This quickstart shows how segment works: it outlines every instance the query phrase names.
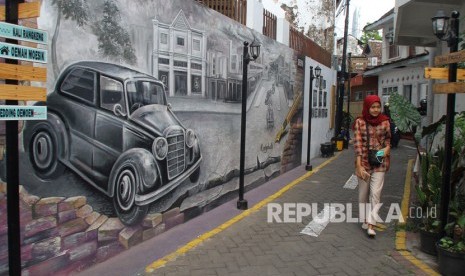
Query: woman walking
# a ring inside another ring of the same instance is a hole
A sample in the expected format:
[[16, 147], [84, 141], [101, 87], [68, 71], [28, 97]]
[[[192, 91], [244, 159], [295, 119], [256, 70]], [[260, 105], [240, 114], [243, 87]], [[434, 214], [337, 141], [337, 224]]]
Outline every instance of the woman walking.
[[[385, 173], [389, 170], [390, 160], [390, 140], [391, 136], [389, 118], [385, 115], [381, 113], [381, 103], [380, 98], [376, 95], [370, 95], [365, 98], [363, 106], [362, 115], [355, 120], [354, 127], [355, 172], [358, 178], [359, 192], [359, 202], [361, 217], [366, 221], [362, 224], [362, 228], [367, 230], [367, 234], [372, 238], [377, 234], [373, 228], [376, 223], [378, 216], [380, 199], [384, 181]], [[366, 217], [365, 213], [369, 214]]]

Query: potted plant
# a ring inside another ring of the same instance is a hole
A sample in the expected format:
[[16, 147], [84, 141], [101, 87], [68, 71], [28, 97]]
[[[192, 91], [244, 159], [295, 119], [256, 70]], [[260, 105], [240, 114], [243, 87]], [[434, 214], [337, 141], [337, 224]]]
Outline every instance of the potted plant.
[[450, 222], [445, 226], [446, 236], [442, 237], [437, 244], [438, 259], [439, 271], [444, 275], [462, 275], [465, 271], [465, 201], [463, 196], [458, 196], [450, 202], [449, 215]]
[[465, 113], [461, 113], [456, 116], [452, 161], [451, 188], [451, 200], [449, 206], [448, 221], [444, 228], [445, 235], [440, 240], [437, 245], [439, 271], [445, 275], [463, 275], [465, 268], [465, 179]]
[[442, 176], [439, 167], [433, 161], [433, 157], [430, 153], [426, 153], [421, 160], [421, 180], [419, 184], [415, 186], [415, 187], [422, 212], [420, 231], [420, 249], [424, 252], [429, 254], [436, 255], [436, 244], [439, 239], [440, 222], [437, 217], [437, 207], [439, 206], [440, 198], [440, 187], [442, 180], [441, 181]]

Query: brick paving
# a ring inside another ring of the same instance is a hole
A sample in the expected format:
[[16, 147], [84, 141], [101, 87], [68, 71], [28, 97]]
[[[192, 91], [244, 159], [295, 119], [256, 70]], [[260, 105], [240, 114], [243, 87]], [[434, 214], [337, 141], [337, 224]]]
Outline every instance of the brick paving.
[[[317, 238], [299, 233], [311, 221], [311, 217], [305, 217], [301, 223], [267, 223], [267, 207], [265, 206], [210, 238], [191, 250], [164, 265], [148, 275], [413, 275], [420, 272], [415, 270], [399, 257], [395, 250], [395, 221], [386, 224], [387, 228], [383, 231], [378, 231], [375, 239], [369, 239], [358, 223], [330, 223]], [[336, 159], [276, 199], [272, 203], [319, 203], [320, 211], [323, 203], [357, 203], [358, 191], [342, 188], [353, 172], [353, 148], [341, 152]], [[415, 150], [402, 146], [406, 144], [412, 146], [410, 142], [402, 140], [398, 149], [392, 149], [391, 171], [387, 175], [381, 200], [384, 204], [380, 212], [380, 217], [385, 219], [390, 203], [401, 203], [408, 160], [414, 158]], [[303, 170], [294, 170], [295, 178], [301, 177]], [[354, 211], [354, 217], [359, 215]], [[202, 216], [209, 216], [208, 212]]]

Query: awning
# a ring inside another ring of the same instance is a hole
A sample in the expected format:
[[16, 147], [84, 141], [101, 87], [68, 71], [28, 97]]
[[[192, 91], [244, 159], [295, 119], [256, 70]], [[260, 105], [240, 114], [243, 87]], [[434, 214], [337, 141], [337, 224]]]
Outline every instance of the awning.
[[398, 0], [394, 13], [394, 29], [395, 39], [394, 43], [398, 45], [407, 45], [418, 46], [435, 47], [438, 40], [434, 35], [432, 31], [432, 23], [431, 18], [436, 14], [437, 10], [444, 10], [446, 14], [450, 15], [453, 10], [460, 10], [460, 7], [464, 5], [463, 0]]

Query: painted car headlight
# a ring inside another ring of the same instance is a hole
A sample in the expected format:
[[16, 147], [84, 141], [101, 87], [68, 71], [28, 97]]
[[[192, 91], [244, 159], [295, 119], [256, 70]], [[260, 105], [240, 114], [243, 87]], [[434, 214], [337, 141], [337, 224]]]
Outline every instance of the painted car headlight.
[[186, 144], [190, 149], [193, 146], [196, 138], [194, 131], [192, 129], [188, 129], [186, 132]]
[[167, 140], [163, 137], [160, 137], [156, 138], [152, 146], [152, 151], [155, 157], [159, 160], [163, 160], [166, 156], [168, 152], [168, 144]]

